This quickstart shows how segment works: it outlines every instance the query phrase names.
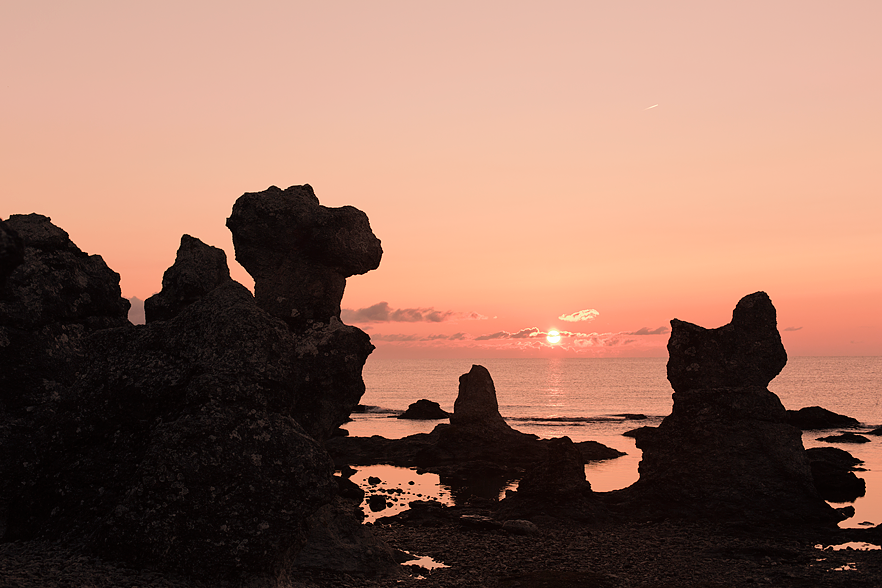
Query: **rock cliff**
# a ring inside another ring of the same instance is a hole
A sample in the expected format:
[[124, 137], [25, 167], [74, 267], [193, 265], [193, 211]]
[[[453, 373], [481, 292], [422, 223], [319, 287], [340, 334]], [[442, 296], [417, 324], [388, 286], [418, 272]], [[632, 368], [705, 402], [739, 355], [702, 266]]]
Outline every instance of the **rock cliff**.
[[[323, 212], [310, 187], [293, 187], [242, 196], [254, 213], [234, 223], [243, 234], [260, 236], [265, 249], [248, 248], [249, 269], [269, 267], [280, 250], [271, 244], [275, 234], [259, 216], [273, 214], [277, 194], [311, 194], [302, 218], [288, 207], [283, 219], [302, 229], [296, 236], [297, 247], [313, 253], [332, 243], [336, 249], [322, 258], [304, 254], [296, 263], [312, 280], [273, 285], [275, 295], [285, 291], [308, 321], [285, 321], [260, 306], [248, 290], [230, 278], [223, 252], [185, 234], [174, 263], [164, 275], [162, 291], [147, 301], [148, 325], [133, 326], [126, 318], [129, 303], [120, 296], [119, 278], [98, 256], [84, 254], [46, 216], [16, 214], [2, 225], [2, 269], [8, 273], [0, 291], [0, 508], [1, 540], [58, 539], [88, 546], [100, 554], [133, 564], [173, 570], [203, 579], [278, 578], [288, 574], [317, 520], [337, 517], [340, 528], [351, 526], [347, 508], [321, 509], [340, 500], [332, 463], [322, 443], [347, 417], [364, 392], [361, 370], [372, 346], [366, 333], [345, 325], [324, 309], [339, 305], [343, 279], [379, 263], [379, 245], [364, 214], [348, 206], [342, 214]], [[359, 558], [357, 542], [349, 546], [353, 561], [369, 562], [372, 572], [394, 568], [391, 557]], [[362, 242], [374, 243], [369, 264], [361, 259]], [[266, 276], [256, 270], [255, 280], [264, 293]], [[347, 245], [350, 232], [357, 230], [357, 245]], [[15, 263], [18, 237], [21, 241], [22, 261]], [[329, 291], [337, 293], [330, 302], [322, 297]], [[323, 276], [334, 283], [324, 288]]]

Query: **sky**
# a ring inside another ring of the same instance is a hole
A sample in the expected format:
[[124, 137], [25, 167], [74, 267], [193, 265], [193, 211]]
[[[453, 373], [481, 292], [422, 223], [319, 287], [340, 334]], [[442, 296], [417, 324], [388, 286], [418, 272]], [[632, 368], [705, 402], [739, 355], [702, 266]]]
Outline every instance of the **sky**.
[[1, 0], [0, 8], [0, 218], [34, 211], [51, 217], [86, 253], [99, 254], [121, 277], [123, 296], [144, 299], [156, 292], [185, 232], [226, 251], [234, 278], [251, 287], [250, 277], [236, 262], [225, 220], [241, 193], [309, 183], [325, 206], [352, 205], [366, 212], [385, 251], [379, 270], [348, 279], [342, 319], [370, 333], [379, 357], [664, 357], [672, 317], [713, 328], [727, 323], [739, 298], [766, 290], [776, 307], [783, 341], [790, 355], [882, 355], [882, 34], [882, 2], [755, 1], [487, 2], [156, 2]]

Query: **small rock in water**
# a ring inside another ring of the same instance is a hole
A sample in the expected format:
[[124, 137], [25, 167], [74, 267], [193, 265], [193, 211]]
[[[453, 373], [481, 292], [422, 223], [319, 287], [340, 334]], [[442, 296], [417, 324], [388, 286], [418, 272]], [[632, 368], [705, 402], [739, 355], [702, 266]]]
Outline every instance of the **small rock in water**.
[[838, 435], [834, 435], [818, 438], [818, 440], [833, 443], [866, 443], [870, 441], [869, 439], [861, 435], [849, 432], [845, 432]]
[[385, 497], [381, 495], [373, 495], [368, 498], [368, 506], [372, 512], [376, 512], [384, 510], [388, 505]]
[[373, 476], [369, 476], [367, 482], [371, 485], [376, 485], [380, 483], [381, 483], [381, 479], [379, 477]]

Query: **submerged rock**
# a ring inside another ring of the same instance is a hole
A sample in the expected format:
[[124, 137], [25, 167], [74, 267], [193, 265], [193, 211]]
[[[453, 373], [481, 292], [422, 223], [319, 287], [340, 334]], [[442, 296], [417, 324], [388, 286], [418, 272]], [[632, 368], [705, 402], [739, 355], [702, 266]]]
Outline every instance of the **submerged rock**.
[[832, 443], [867, 443], [871, 440], [862, 435], [851, 432], [844, 432], [842, 433], [818, 438], [817, 440]]
[[736, 306], [731, 323], [717, 329], [707, 329], [674, 319], [669, 344], [668, 376], [674, 390], [672, 411], [657, 428], [637, 431], [637, 446], [643, 450], [638, 483], [621, 494], [649, 503], [652, 511], [690, 517], [761, 522], [834, 522], [838, 517], [817, 493], [798, 429], [787, 424], [787, 415], [779, 399], [765, 387], [786, 363], [786, 354], [777, 331], [775, 310], [767, 294], [760, 292], [744, 297]]

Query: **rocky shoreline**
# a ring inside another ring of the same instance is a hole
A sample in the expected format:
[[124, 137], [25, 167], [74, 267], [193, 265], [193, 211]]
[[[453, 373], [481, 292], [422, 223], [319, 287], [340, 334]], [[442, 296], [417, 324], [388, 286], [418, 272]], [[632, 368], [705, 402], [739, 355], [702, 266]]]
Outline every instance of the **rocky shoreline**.
[[261, 579], [234, 584], [201, 581], [164, 573], [123, 567], [51, 542], [22, 542], [0, 544], [0, 588], [67, 588], [72, 587], [109, 588], [198, 588], [244, 586], [255, 588], [404, 587], [573, 588], [587, 586], [602, 588], [657, 588], [668, 587], [737, 588], [753, 586], [799, 587], [878, 587], [882, 572], [882, 551], [821, 549], [817, 547], [880, 539], [878, 532], [870, 529], [828, 530], [762, 528], [666, 520], [581, 526], [558, 522], [542, 524], [535, 534], [521, 535], [494, 528], [469, 527], [460, 520], [463, 515], [488, 513], [479, 509], [460, 508], [420, 522], [387, 521], [369, 526], [373, 534], [395, 548], [435, 560], [449, 566], [429, 570], [404, 564], [397, 573], [375, 578], [330, 571], [303, 571], [277, 581]]

